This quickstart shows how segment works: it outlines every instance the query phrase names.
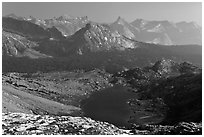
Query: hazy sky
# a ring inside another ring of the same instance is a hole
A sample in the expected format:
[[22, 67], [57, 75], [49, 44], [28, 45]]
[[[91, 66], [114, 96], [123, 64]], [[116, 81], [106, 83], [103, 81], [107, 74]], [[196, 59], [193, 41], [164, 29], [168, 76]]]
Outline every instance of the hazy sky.
[[122, 2], [114, 3], [103, 2], [103, 3], [96, 2], [96, 3], [91, 2], [83, 3], [73, 3], [69, 2], [65, 3], [60, 2], [58, 3], [30, 3], [31, 2], [25, 3], [10, 3], [12, 2], [6, 3], [4, 2], [2, 5], [2, 12], [3, 16], [8, 14], [13, 13], [20, 16], [32, 16], [40, 18], [48, 18], [57, 17], [65, 14], [75, 16], [77, 17], [82, 16], [88, 16], [89, 19], [96, 22], [104, 22], [108, 23], [112, 22], [116, 20], [119, 15], [127, 21], [131, 22], [136, 19], [140, 18], [148, 20], [167, 20], [175, 22], [184, 21], [189, 21], [187, 22], [194, 21], [200, 25], [202, 25], [202, 3], [192, 3], [194, 2], [189, 3], [183, 2], [169, 3], [165, 2], [161, 3], [156, 2], [152, 3], [148, 2], [140, 3], [142, 2], [126, 3]]

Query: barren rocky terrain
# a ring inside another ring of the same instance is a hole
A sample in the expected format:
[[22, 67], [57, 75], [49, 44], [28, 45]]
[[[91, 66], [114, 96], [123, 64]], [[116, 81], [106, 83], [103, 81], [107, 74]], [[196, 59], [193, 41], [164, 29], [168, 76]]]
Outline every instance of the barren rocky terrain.
[[[201, 69], [189, 63], [179, 63], [169, 60], [161, 60], [150, 66], [119, 72], [115, 74], [110, 74], [102, 70], [96, 69], [92, 71], [85, 72], [83, 71], [38, 73], [3, 73], [2, 78], [2, 96], [3, 128], [4, 134], [201, 134], [201, 116], [202, 112], [201, 95], [202, 90], [201, 81]], [[82, 110], [83, 103], [94, 93], [99, 92], [118, 85], [129, 87], [128, 92], [131, 92], [135, 94], [134, 98], [132, 96], [124, 100], [124, 103], [127, 102], [129, 106], [128, 108], [131, 112], [129, 116], [129, 122], [131, 126], [123, 127], [121, 126], [117, 127], [110, 124], [111, 120], [107, 123], [92, 120], [89, 118], [84, 118], [84, 115], [90, 116]], [[49, 121], [46, 126], [39, 124], [39, 120]], [[83, 122], [81, 123], [90, 128], [84, 128], [74, 121]], [[63, 122], [65, 120], [58, 120], [65, 118], [72, 122], [67, 124]], [[69, 126], [68, 130], [62, 129], [61, 126]], [[49, 119], [52, 119], [51, 125]], [[34, 122], [30, 119], [34, 118]]]
[[[69, 114], [80, 111], [80, 100], [87, 98], [90, 93], [113, 85], [108, 82], [109, 74], [99, 70], [94, 70], [90, 72], [58, 72], [38, 74], [39, 73], [31, 74], [11, 73], [3, 74], [2, 78], [3, 90], [3, 112], [7, 112], [14, 111], [15, 106], [17, 110], [20, 109], [20, 110], [24, 108], [28, 111], [32, 111], [37, 113], [48, 114], [46, 113], [53, 114]], [[54, 105], [57, 108], [53, 108]]]
[[3, 114], [2, 119], [3, 135], [99, 135], [97, 134], [104, 135], [114, 135], [125, 134], [129, 134], [129, 131], [127, 130], [120, 129], [115, 126], [105, 122], [96, 121], [89, 118], [83, 117], [60, 116], [41, 115], [38, 115], [19, 113], [11, 113], [7, 114]]

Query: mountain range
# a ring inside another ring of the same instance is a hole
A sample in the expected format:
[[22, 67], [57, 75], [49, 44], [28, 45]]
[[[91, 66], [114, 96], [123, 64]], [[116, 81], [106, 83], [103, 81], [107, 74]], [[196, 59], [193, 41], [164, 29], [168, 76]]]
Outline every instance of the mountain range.
[[[132, 22], [128, 22], [123, 19], [123, 18], [119, 16], [115, 22], [111, 23], [107, 23], [106, 25], [110, 27], [110, 29], [114, 31], [118, 31], [121, 34], [129, 38], [139, 41], [157, 44], [166, 45], [178, 45], [193, 44], [197, 44], [201, 45], [202, 43], [202, 28], [195, 22], [186, 22], [184, 21], [176, 23], [165, 20], [161, 21], [150, 21], [142, 19], [137, 19]], [[12, 14], [5, 16], [8, 17], [24, 20], [34, 23], [41, 26], [41, 27], [48, 28], [56, 27], [64, 36], [69, 36], [73, 34], [80, 29], [84, 27], [87, 23], [91, 22], [93, 22], [89, 20], [87, 16], [83, 17], [74, 17], [66, 15], [61, 16], [50, 19], [38, 19], [31, 16], [27, 18], [19, 17], [13, 14]]]
[[[63, 16], [56, 18], [44, 20], [37, 19], [33, 17], [25, 18], [16, 16], [13, 14], [2, 18], [2, 24], [3, 30], [2, 35], [3, 67], [3, 71], [14, 71], [25, 72], [42, 71], [65, 70], [81, 69], [90, 70], [96, 68], [104, 69], [111, 73], [114, 72], [120, 71], [126, 68], [142, 67], [143, 66], [148, 65], [160, 59], [165, 58], [172, 59], [176, 61], [189, 61], [200, 66], [201, 66], [201, 57], [202, 53], [201, 46], [196, 44], [178, 45], [166, 46], [158, 44], [148, 43], [136, 40], [137, 38], [142, 37], [149, 39], [149, 37], [154, 37], [155, 31], [148, 31], [159, 21], [149, 22], [143, 25], [143, 29], [138, 27], [142, 20], [137, 20], [132, 23], [128, 23], [120, 17], [114, 23], [110, 24], [98, 23], [91, 21], [86, 17], [78, 17], [76, 18], [68, 16]], [[167, 27], [169, 31], [173, 33], [172, 36], [176, 36], [175, 29], [175, 23], [173, 28]], [[168, 26], [173, 25], [167, 21], [160, 22], [160, 23]], [[199, 28], [193, 27], [196, 33], [200, 33]], [[184, 25], [179, 24], [184, 28], [189, 28]], [[146, 36], [146, 31], [149, 36]], [[45, 64], [46, 66], [40, 67]], [[24, 67], [25, 65], [30, 67]]]

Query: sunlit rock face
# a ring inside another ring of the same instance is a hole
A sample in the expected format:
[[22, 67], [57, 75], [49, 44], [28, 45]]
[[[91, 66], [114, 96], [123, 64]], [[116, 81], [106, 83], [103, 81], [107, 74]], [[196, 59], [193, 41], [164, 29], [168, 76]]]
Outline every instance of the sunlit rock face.
[[24, 57], [26, 56], [32, 58], [41, 58], [50, 57], [44, 54], [40, 53], [32, 48], [39, 46], [36, 42], [31, 41], [20, 35], [8, 32], [3, 31], [2, 34], [2, 55], [6, 55], [16, 57]]
[[89, 22], [86, 26], [81, 29], [67, 39], [72, 45], [76, 45], [75, 47], [79, 47], [78, 54], [82, 55], [84, 52], [89, 51], [95, 52], [100, 51], [122, 51], [126, 49], [134, 49], [138, 47], [134, 41], [123, 36], [117, 31], [112, 31], [107, 24], [99, 24], [91, 22]]
[[89, 28], [85, 33], [85, 38], [91, 46], [90, 48], [93, 50], [110, 50], [115, 49], [119, 50], [132, 49], [136, 48], [134, 41], [132, 41], [124, 37], [117, 31], [111, 31], [108, 26], [104, 25], [103, 25], [92, 23]]

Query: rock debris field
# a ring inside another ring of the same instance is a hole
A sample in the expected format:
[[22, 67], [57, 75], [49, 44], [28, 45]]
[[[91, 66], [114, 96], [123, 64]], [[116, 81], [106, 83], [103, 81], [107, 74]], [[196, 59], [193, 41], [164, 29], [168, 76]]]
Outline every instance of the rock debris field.
[[83, 117], [59, 116], [42, 115], [38, 115], [19, 113], [3, 113], [2, 118], [2, 127], [3, 135], [34, 135], [32, 134], [38, 135], [42, 134], [43, 135], [99, 135], [97, 134], [106, 135], [113, 135], [124, 134], [128, 134], [128, 130], [126, 130], [120, 129], [113, 125], [105, 122], [101, 122], [93, 120], [89, 118]]
[[61, 116], [41, 115], [37, 115], [21, 113], [2, 113], [2, 135], [133, 135], [131, 134], [140, 135], [180, 135], [178, 134], [187, 135], [202, 135], [202, 123], [197, 123], [191, 122], [189, 123], [185, 122], [181, 122], [173, 126], [151, 125], [132, 125], [132, 129], [128, 130], [121, 129], [113, 125], [106, 122], [102, 122], [93, 120], [89, 118], [83, 117]]

